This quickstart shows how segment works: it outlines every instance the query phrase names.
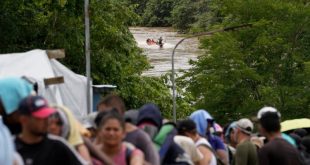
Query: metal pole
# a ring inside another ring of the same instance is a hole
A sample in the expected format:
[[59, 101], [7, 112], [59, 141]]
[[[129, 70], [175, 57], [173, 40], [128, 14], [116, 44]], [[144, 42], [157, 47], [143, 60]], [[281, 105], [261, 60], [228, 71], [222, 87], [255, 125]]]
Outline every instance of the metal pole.
[[86, 67], [87, 85], [87, 92], [86, 90], [87, 96], [87, 112], [90, 113], [91, 113], [91, 98], [90, 83], [91, 79], [90, 74], [91, 70], [90, 57], [90, 31], [89, 14], [89, 0], [84, 0], [84, 6], [85, 24], [85, 51], [86, 63]]
[[186, 37], [180, 40], [175, 46], [173, 50], [171, 58], [172, 70], [172, 77], [171, 75], [172, 86], [173, 96], [172, 94], [173, 106], [173, 120], [176, 124], [176, 96], [175, 77], [174, 60], [175, 51], [178, 46], [185, 40], [191, 38], [207, 35], [211, 35], [217, 32], [231, 31], [237, 29], [247, 27], [252, 27], [252, 24], [244, 24], [242, 25], [236, 26], [224, 28], [222, 29], [212, 31], [199, 33], [197, 34], [193, 34], [192, 36]]
[[175, 81], [175, 74], [174, 63], [174, 59], [175, 51], [179, 44], [180, 44], [187, 38], [184, 38], [180, 40], [175, 46], [173, 50], [171, 58], [172, 66], [172, 75], [171, 79], [172, 83], [173, 99], [173, 119], [176, 124], [176, 96]]

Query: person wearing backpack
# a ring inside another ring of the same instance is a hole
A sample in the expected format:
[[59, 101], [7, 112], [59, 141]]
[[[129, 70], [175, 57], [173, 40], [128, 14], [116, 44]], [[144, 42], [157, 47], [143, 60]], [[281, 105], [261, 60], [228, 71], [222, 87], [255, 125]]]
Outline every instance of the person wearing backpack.
[[183, 120], [179, 122], [177, 128], [179, 135], [186, 136], [192, 139], [194, 142], [199, 151], [202, 153], [203, 157], [199, 162], [200, 165], [217, 165], [217, 161], [210, 144], [207, 140], [199, 135], [196, 130], [196, 125], [194, 121], [190, 120]]
[[160, 111], [158, 106], [151, 103], [149, 103], [142, 106], [139, 110], [137, 125], [142, 129], [147, 132], [150, 137], [152, 138], [153, 142], [157, 149], [159, 153], [160, 159], [160, 164], [179, 165], [188, 165], [192, 164], [190, 157], [186, 153], [179, 145], [174, 142], [174, 137], [177, 133], [177, 131], [174, 123], [170, 122], [163, 124], [163, 119]]
[[194, 121], [196, 125], [196, 129], [199, 135], [206, 138], [211, 145], [213, 151], [215, 151], [214, 153], [217, 159], [218, 164], [221, 164], [228, 165], [229, 162], [228, 157], [228, 153], [226, 150], [226, 148], [223, 142], [218, 136], [214, 135], [211, 134], [210, 129], [213, 128], [214, 123], [215, 121], [213, 118], [206, 110], [201, 109], [192, 113], [189, 118], [193, 120]]

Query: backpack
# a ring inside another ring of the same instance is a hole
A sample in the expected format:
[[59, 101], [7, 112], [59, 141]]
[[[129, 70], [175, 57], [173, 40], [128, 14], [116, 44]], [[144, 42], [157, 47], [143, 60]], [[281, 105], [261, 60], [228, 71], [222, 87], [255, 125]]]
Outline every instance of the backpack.
[[153, 140], [153, 141], [155, 145], [159, 151], [160, 159], [161, 164], [170, 165], [189, 165], [192, 163], [190, 158], [181, 147], [174, 142], [174, 137], [177, 133], [174, 124], [170, 123], [165, 123], [161, 128], [158, 133]]
[[213, 148], [205, 144], [201, 144], [201, 145], [206, 147], [213, 153], [216, 158], [217, 165], [225, 165], [225, 164], [220, 158], [216, 152]]

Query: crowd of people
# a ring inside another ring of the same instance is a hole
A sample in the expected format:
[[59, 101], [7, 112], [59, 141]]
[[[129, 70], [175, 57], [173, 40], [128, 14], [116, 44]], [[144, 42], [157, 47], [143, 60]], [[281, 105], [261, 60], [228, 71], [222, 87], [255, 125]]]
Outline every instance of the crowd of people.
[[175, 123], [163, 118], [159, 107], [153, 103], [148, 103], [135, 110], [127, 110], [122, 98], [114, 94], [107, 95], [98, 103], [96, 112], [89, 114], [87, 119], [90, 124], [86, 126], [82, 124], [76, 119], [71, 110], [64, 105], [53, 105], [44, 98], [36, 93], [32, 84], [22, 78], [15, 77], [0, 78], [0, 165], [118, 165], [243, 165], [301, 165], [310, 164], [310, 137], [307, 129], [297, 129], [281, 133], [281, 114], [275, 107], [263, 107], [259, 109], [255, 119], [242, 118], [221, 127], [207, 110], [201, 109], [195, 111], [186, 118]]

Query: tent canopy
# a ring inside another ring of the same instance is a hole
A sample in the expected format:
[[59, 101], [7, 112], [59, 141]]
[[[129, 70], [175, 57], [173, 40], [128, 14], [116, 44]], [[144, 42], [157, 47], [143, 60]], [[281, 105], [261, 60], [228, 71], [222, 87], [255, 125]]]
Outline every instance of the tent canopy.
[[[54, 104], [65, 105], [71, 110], [78, 120], [83, 121], [87, 114], [86, 92], [87, 88], [87, 79], [85, 76], [79, 75], [73, 72], [61, 63], [54, 59], [49, 59], [47, 54], [45, 50], [34, 50], [23, 53], [0, 54], [0, 77], [16, 76], [20, 77], [25, 76], [36, 81], [38, 84], [38, 94], [44, 96], [48, 100], [50, 104]], [[64, 83], [52, 85], [45, 85], [44, 79], [51, 78], [56, 77], [64, 77]]]

